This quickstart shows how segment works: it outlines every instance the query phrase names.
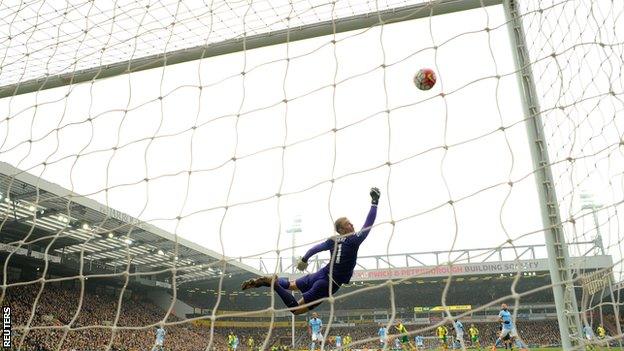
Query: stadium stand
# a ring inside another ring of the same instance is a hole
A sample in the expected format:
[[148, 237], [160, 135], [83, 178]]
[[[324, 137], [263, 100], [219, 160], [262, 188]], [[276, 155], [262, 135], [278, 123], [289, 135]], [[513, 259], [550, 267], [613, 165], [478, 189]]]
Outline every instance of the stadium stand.
[[[12, 206], [5, 200], [0, 203], [7, 219], [0, 236], [0, 259], [6, 269], [0, 273], [8, 286], [2, 294], [2, 305], [12, 307], [14, 341], [13, 346], [22, 350], [39, 350], [84, 351], [109, 349], [118, 351], [151, 350], [154, 346], [156, 326], [161, 322], [166, 322], [165, 351], [227, 350], [227, 335], [230, 331], [238, 336], [243, 350], [249, 337], [254, 337], [256, 349], [264, 344], [268, 350], [291, 342], [290, 313], [283, 311], [276, 313], [273, 325], [269, 316], [258, 314], [241, 317], [227, 317], [227, 311], [260, 311], [273, 305], [270, 291], [240, 292], [240, 282], [263, 273], [237, 260], [225, 260], [216, 253], [184, 240], [174, 241], [171, 234], [88, 199], [65, 200], [73, 195], [66, 190], [0, 163], [0, 183], [10, 183], [16, 186], [11, 192]], [[378, 325], [388, 322], [390, 306], [387, 287], [359, 292], [355, 298], [341, 299], [340, 295], [377, 286], [379, 282], [355, 280], [341, 289], [336, 296], [333, 327], [328, 332], [328, 345], [334, 335], [352, 335], [354, 349], [376, 348]], [[442, 312], [415, 313], [415, 306], [438, 306], [447, 276], [411, 277], [394, 285], [396, 318], [401, 318], [411, 333], [427, 337], [426, 342], [435, 346], [434, 325], [442, 321]], [[555, 345], [560, 342], [551, 289], [543, 289], [521, 297], [518, 315], [519, 333], [529, 345]], [[509, 295], [514, 274], [480, 273], [455, 277], [446, 294], [447, 305], [470, 305], [473, 311], [492, 301]], [[482, 344], [491, 344], [495, 338], [497, 305], [478, 312], [469, 312], [464, 325], [474, 322], [481, 331]], [[520, 277], [514, 289], [521, 293], [551, 284], [547, 271], [542, 269]], [[615, 319], [606, 310], [591, 316], [594, 329], [601, 320], [610, 335], [615, 333]], [[308, 337], [303, 316], [296, 319], [295, 340], [299, 349], [307, 349]], [[38, 220], [27, 214], [33, 194], [40, 194]], [[327, 325], [329, 321], [329, 304], [323, 304], [317, 310]], [[174, 278], [177, 286], [174, 308], [169, 311]], [[208, 318], [214, 311], [219, 317], [212, 331]], [[30, 245], [15, 245], [27, 236], [32, 239]], [[99, 223], [100, 232], [83, 229], [96, 227], [88, 223]], [[173, 278], [169, 268], [176, 265], [178, 274]], [[71, 204], [71, 215], [59, 216]], [[622, 289], [617, 289], [617, 301], [621, 301]], [[280, 301], [274, 301], [274, 307], [283, 308]], [[172, 256], [177, 245], [178, 256]], [[130, 273], [127, 280], [122, 272]]]
[[[42, 289], [40, 284], [31, 284], [7, 288], [6, 301], [14, 310], [14, 326], [25, 326], [31, 317], [33, 305], [37, 308], [33, 316], [23, 350], [56, 350], [59, 345], [61, 350], [104, 350], [110, 342], [112, 350], [147, 350], [153, 348], [155, 324], [166, 318], [167, 323], [181, 322], [179, 318], [171, 314], [152, 303], [139, 291], [128, 291], [125, 298], [120, 299], [118, 292], [108, 286], [87, 281], [81, 304], [79, 284], [46, 284]], [[165, 349], [186, 351], [203, 350], [208, 346], [210, 327], [188, 322], [166, 326]], [[521, 336], [528, 345], [558, 345], [559, 336], [556, 320], [520, 321], [518, 325]], [[375, 348], [379, 345], [376, 339], [377, 323], [370, 321], [369, 323], [346, 327], [338, 326], [330, 329], [329, 336], [350, 334], [355, 342], [354, 349]], [[265, 327], [245, 328], [231, 328], [220, 326], [215, 328], [212, 348], [218, 350], [227, 350], [226, 340], [228, 332], [233, 331], [241, 341], [241, 349], [246, 349], [245, 342], [251, 335], [258, 346], [262, 344], [269, 330]], [[495, 337], [497, 323], [474, 323], [481, 330], [482, 344], [491, 344]], [[280, 340], [289, 339], [290, 328], [276, 328], [271, 331], [268, 343], [269, 347], [280, 343]], [[296, 332], [301, 344], [307, 343], [305, 327], [298, 327]], [[119, 316], [116, 324], [119, 328], [112, 338], [112, 327], [119, 309]], [[72, 326], [64, 341], [60, 344], [64, 331], [63, 326]], [[429, 337], [433, 336], [433, 329], [417, 334]], [[416, 326], [408, 324], [408, 331], [428, 326]], [[613, 321], [611, 317], [606, 329], [613, 330]], [[428, 338], [427, 343], [435, 344], [436, 339]], [[43, 326], [56, 328], [36, 329]], [[372, 339], [367, 342], [358, 342], [366, 339]]]
[[[112, 326], [119, 303], [119, 297], [97, 289], [86, 292], [83, 296], [82, 305], [79, 306], [80, 289], [47, 284], [42, 291], [40, 284], [30, 284], [25, 286], [13, 287], [7, 290], [6, 302], [12, 307], [15, 315], [14, 325], [18, 327], [27, 325], [37, 296], [41, 289], [41, 294], [37, 302], [36, 312], [29, 325], [33, 329], [28, 332], [22, 350], [56, 350], [60, 345], [62, 350], [101, 350], [106, 348], [111, 341], [112, 333]], [[111, 350], [150, 350], [154, 344], [154, 325], [166, 317], [168, 323], [176, 322], [180, 319], [167, 313], [138, 294], [122, 300], [117, 326], [121, 328], [116, 332], [111, 345]], [[187, 322], [177, 325], [166, 325], [167, 334], [165, 341], [165, 349], [186, 351], [207, 349], [210, 329]], [[227, 328], [217, 328], [214, 335], [212, 348], [219, 350], [226, 349]], [[256, 340], [263, 340], [267, 332], [259, 329], [244, 328], [235, 330], [242, 337], [254, 336]], [[61, 346], [61, 341], [65, 326], [70, 324], [71, 328]], [[270, 341], [271, 345], [276, 343], [277, 333]], [[58, 328], [35, 329], [42, 326]], [[16, 334], [17, 339], [21, 336], [22, 332]]]

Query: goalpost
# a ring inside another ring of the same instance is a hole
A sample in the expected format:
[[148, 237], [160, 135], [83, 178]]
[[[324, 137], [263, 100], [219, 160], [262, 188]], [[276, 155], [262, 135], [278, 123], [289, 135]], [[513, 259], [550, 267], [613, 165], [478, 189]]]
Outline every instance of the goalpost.
[[544, 133], [540, 107], [536, 92], [531, 63], [520, 13], [516, 0], [509, 0], [504, 2], [505, 14], [508, 25], [513, 54], [516, 65], [519, 88], [521, 92], [523, 111], [526, 117], [527, 133], [529, 137], [532, 157], [538, 189], [542, 219], [545, 228], [549, 228], [545, 232], [545, 240], [548, 253], [549, 265], [563, 349], [571, 349], [574, 344], [572, 340], [575, 337], [579, 339], [581, 327], [573, 281], [570, 266], [569, 255], [562, 229], [558, 203], [551, 170], [547, 144], [544, 141]]
[[[0, 55], [0, 104], [6, 118], [0, 122], [0, 160], [149, 223], [219, 252], [225, 260], [251, 261], [264, 254], [287, 257], [332, 234], [331, 224], [345, 212], [354, 217], [346, 198], [363, 199], [369, 185], [382, 187], [381, 215], [370, 236], [380, 233], [375, 245], [388, 255], [420, 242], [407, 233], [419, 228], [439, 234], [449, 260], [439, 266], [458, 265], [465, 259], [451, 255], [456, 243], [470, 244], [470, 234], [499, 247], [545, 241], [562, 348], [579, 350], [589, 343], [582, 334], [589, 314], [609, 309], [614, 316], [615, 338], [621, 339], [619, 304], [611, 285], [621, 280], [621, 238], [618, 213], [624, 197], [622, 139], [622, 88], [624, 5], [605, 0], [578, 3], [571, 0], [536, 3], [521, 0], [351, 1], [312, 1], [263, 1], [186, 3], [182, 1], [121, 1], [106, 5], [91, 0], [80, 4], [33, 1], [0, 7], [6, 40]], [[600, 230], [608, 234], [602, 254], [613, 258], [603, 290], [610, 291], [610, 299], [578, 307], [578, 292], [588, 274], [569, 257], [590, 257], [593, 253], [568, 251], [567, 243], [601, 239]], [[316, 234], [297, 246], [284, 235], [290, 212], [311, 216]], [[429, 92], [417, 91], [406, 72], [415, 71], [427, 65], [440, 73], [438, 84]], [[213, 309], [201, 318], [211, 320], [208, 348], [212, 347], [216, 321], [223, 317], [218, 314], [227, 273], [221, 268]], [[125, 252], [113, 264], [133, 276], [138, 271], [129, 250], [142, 243], [129, 239]], [[176, 246], [172, 265], [164, 270], [171, 274], [172, 296], [177, 295], [176, 271], [186, 268]], [[578, 202], [586, 189], [600, 193], [602, 204], [589, 212]], [[523, 271], [519, 267], [507, 297], [518, 305], [531, 291], [515, 291]], [[361, 290], [387, 289], [395, 320], [394, 285], [406, 280], [398, 278]], [[453, 70], [452, 61], [473, 60], [472, 51], [480, 51], [489, 62]], [[284, 308], [271, 290], [269, 306], [257, 310], [271, 313], [271, 323]], [[21, 204], [23, 210], [34, 207], [32, 228], [38, 230], [38, 210], [44, 210], [38, 199]], [[17, 250], [39, 244], [26, 237], [5, 243]], [[66, 235], [67, 225], [54, 232], [45, 252], [56, 250], [54, 241]], [[326, 300], [333, 318], [336, 301], [358, 295], [354, 292]], [[10, 282], [5, 272], [1, 296], [24, 283]], [[4, 225], [19, 216], [7, 206], [1, 210]], [[79, 274], [70, 278], [83, 282], [89, 275], [81, 261]], [[117, 310], [109, 344], [113, 345], [121, 310]], [[482, 234], [464, 233], [478, 226], [487, 216]], [[248, 233], [256, 229], [271, 236], [261, 240]], [[46, 285], [47, 263], [42, 278], [31, 283]], [[443, 306], [452, 280], [448, 279], [441, 301]], [[439, 27], [438, 18], [444, 18], [454, 27]], [[79, 254], [91, 256], [86, 240]], [[75, 331], [75, 317], [62, 332]], [[0, 192], [10, 196], [12, 184], [6, 184]], [[308, 214], [324, 203], [323, 213]], [[20, 330], [29, 333], [32, 318]], [[505, 147], [506, 155], [488, 153]], [[481, 101], [490, 101], [479, 116]], [[460, 47], [465, 40], [476, 47]], [[447, 322], [455, 316], [446, 310]], [[296, 318], [292, 319], [293, 344]], [[97, 233], [97, 222], [88, 227]]]

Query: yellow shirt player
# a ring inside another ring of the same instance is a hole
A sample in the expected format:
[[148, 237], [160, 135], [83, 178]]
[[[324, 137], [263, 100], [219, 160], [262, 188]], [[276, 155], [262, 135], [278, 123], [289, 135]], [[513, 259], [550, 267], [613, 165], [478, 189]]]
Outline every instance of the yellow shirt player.
[[439, 326], [438, 328], [437, 326], [436, 332], [438, 339], [444, 350], [448, 349], [447, 348], [447, 341], [448, 329], [444, 326]]
[[602, 325], [600, 325], [599, 327], [598, 325], [597, 332], [598, 336], [600, 339], [604, 339], [606, 336], [606, 331]]
[[472, 346], [476, 346], [475, 345], [480, 348], [481, 348], [479, 338], [479, 331], [474, 325], [472, 323], [468, 331], [471, 339]]
[[405, 350], [407, 348], [414, 348], [409, 344], [411, 344], [409, 340], [408, 332], [404, 325], [399, 320], [399, 322], [395, 327], [400, 336], [398, 337], [401, 343], [401, 347]]
[[347, 336], [344, 337], [344, 346], [346, 350], [350, 350], [350, 344], [352, 341], [352, 337], [350, 336], [350, 332]]
[[228, 335], [227, 340], [228, 346], [228, 350], [234, 350], [235, 338], [234, 334], [231, 331]]
[[253, 350], [254, 348], [255, 341], [254, 341], [253, 337], [249, 337], [247, 341], [247, 345], [249, 350]]

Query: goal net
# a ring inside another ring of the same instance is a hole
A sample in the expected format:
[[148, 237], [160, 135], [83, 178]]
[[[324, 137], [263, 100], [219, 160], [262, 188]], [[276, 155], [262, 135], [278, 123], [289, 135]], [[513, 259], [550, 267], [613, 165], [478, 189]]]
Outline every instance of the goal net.
[[[309, 349], [308, 315], [293, 317], [273, 288], [241, 290], [241, 282], [259, 276], [277, 276], [294, 280], [336, 262], [336, 249], [312, 257], [305, 273], [296, 270], [297, 258], [335, 234], [335, 220], [347, 216], [358, 231], [370, 206], [369, 188], [379, 187], [381, 194], [376, 221], [361, 248], [353, 277], [314, 308], [325, 324], [315, 347], [365, 349], [380, 346], [380, 329], [388, 328], [387, 347], [422, 336], [427, 345], [439, 344], [438, 327], [447, 327], [449, 345], [475, 346], [468, 334], [471, 325], [480, 330], [481, 345], [492, 345], [498, 337], [500, 303], [508, 303], [520, 343], [581, 349], [590, 344], [617, 344], [622, 337], [620, 306], [622, 239], [619, 211], [624, 197], [622, 138], [624, 3], [615, 1], [441, 0], [171, 1], [167, 0], [69, 1], [26, 1], [0, 4], [0, 112], [0, 195], [3, 331], [8, 346], [23, 350], [152, 349], [182, 350], [290, 347]], [[438, 80], [431, 90], [418, 90], [413, 79], [421, 68], [432, 68]], [[401, 334], [396, 323], [404, 324], [408, 334]]]

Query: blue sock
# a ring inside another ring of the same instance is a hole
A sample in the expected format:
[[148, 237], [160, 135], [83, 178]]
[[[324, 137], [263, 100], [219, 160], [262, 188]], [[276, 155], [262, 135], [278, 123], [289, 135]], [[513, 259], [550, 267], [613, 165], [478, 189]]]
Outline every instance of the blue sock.
[[311, 344], [311, 350], [315, 350], [315, 344], [313, 341]]
[[298, 303], [293, 295], [289, 291], [282, 287], [282, 286], [279, 279], [278, 280], [278, 284], [275, 284], [274, 287], [275, 292], [278, 294], [283, 301], [287, 307], [291, 308], [299, 306], [298, 305]]
[[499, 339], [498, 337], [495, 342], [495, 346], [499, 346], [501, 341], [500, 337]]

